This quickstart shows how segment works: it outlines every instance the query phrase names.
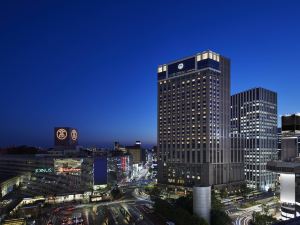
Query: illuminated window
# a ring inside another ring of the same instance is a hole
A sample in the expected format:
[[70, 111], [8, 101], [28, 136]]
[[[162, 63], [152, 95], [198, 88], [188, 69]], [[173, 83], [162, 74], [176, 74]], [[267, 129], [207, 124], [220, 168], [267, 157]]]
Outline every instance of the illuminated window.
[[212, 52], [209, 52], [209, 58], [212, 59], [213, 57], [212, 56]]
[[213, 54], [213, 60], [217, 61], [215, 60], [217, 60], [217, 55], [215, 54]]
[[202, 59], [207, 59], [208, 57], [208, 53], [203, 53], [202, 55]]
[[201, 61], [201, 55], [197, 55], [197, 61]]
[[163, 67], [163, 71], [166, 71], [167, 70], [167, 66], [165, 64]]
[[158, 73], [161, 73], [163, 70], [163, 68], [161, 67], [158, 68]]

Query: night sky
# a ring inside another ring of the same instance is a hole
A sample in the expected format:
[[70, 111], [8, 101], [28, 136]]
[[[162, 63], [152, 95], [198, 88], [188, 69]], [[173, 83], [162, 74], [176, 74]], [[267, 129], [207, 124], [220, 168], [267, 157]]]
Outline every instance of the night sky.
[[259, 86], [277, 91], [279, 96], [279, 115], [300, 111], [300, 74], [299, 70], [300, 48], [300, 5], [299, 1], [169, 1], [162, 0], [158, 1], [70, 1], [28, 1], [2, 0], [0, 6], [0, 147], [22, 144], [49, 147], [53, 146], [53, 126], [69, 126], [76, 127], [80, 133], [79, 141], [81, 145], [110, 146], [114, 140], [129, 144], [139, 140], [146, 145], [156, 144], [156, 73], [158, 65], [209, 49], [231, 58], [231, 75], [232, 93]]

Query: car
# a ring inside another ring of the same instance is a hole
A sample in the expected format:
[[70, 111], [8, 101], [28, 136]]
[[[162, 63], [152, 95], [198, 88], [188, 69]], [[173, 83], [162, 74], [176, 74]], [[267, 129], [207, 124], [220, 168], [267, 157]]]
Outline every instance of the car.
[[67, 225], [73, 225], [73, 222], [71, 218], [68, 218], [68, 220]]
[[68, 211], [72, 211], [76, 208], [72, 206], [66, 209]]
[[166, 225], [175, 225], [175, 223], [170, 221], [168, 221], [167, 220]]
[[62, 208], [63, 207], [57, 207], [59, 208], [55, 208], [53, 212], [55, 213], [59, 212]]

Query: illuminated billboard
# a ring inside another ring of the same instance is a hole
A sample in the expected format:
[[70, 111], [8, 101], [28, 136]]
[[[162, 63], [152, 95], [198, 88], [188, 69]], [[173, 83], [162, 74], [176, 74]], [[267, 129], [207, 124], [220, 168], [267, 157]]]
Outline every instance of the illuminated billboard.
[[96, 185], [100, 185], [107, 184], [107, 159], [105, 158], [95, 158], [94, 161], [94, 184]]
[[66, 146], [73, 147], [77, 145], [78, 143], [78, 133], [77, 129], [68, 127], [55, 127], [54, 130], [54, 134], [55, 146]]
[[57, 175], [81, 175], [82, 165], [83, 159], [76, 159], [69, 158], [65, 159], [54, 159], [54, 170]]

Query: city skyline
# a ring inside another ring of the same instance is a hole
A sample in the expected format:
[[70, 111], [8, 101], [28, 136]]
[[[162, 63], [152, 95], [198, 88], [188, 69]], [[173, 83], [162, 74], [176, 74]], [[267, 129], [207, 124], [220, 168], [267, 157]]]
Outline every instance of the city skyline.
[[[300, 96], [297, 92], [297, 84], [300, 80], [296, 73], [299, 46], [296, 45], [300, 32], [297, 22], [300, 18], [297, 12], [298, 2], [282, 7], [283, 3], [266, 1], [257, 8], [258, 0], [255, 4], [244, 4], [236, 2], [222, 3], [214, 7], [212, 11], [202, 11], [201, 8], [211, 8], [213, 4], [190, 2], [183, 10], [181, 5], [164, 3], [159, 4], [125, 3], [115, 4], [101, 3], [85, 5], [77, 3], [72, 4], [53, 2], [35, 4], [21, 3], [1, 3], [0, 12], [2, 16], [0, 27], [3, 33], [0, 38], [0, 92], [2, 107], [0, 113], [0, 147], [23, 144], [47, 147], [53, 147], [52, 131], [54, 126], [71, 126], [79, 129], [79, 145], [111, 146], [115, 140], [128, 144], [140, 139], [146, 145], [156, 145], [157, 110], [156, 103], [156, 69], [159, 64], [201, 52], [208, 49], [215, 51], [231, 59], [231, 94], [255, 87], [264, 87], [278, 93], [278, 116], [299, 111], [298, 106], [292, 102]], [[166, 15], [165, 10], [172, 11], [172, 15]], [[213, 20], [209, 20], [210, 16], [217, 16]]]

